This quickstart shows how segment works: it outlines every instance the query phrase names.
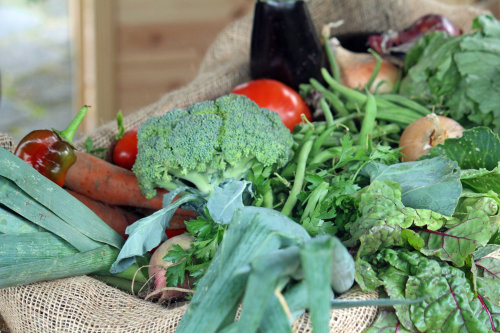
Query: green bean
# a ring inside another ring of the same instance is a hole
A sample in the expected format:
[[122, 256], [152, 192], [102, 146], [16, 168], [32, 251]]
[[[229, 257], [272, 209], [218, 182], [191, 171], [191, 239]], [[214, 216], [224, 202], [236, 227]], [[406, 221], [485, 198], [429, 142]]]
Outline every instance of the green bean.
[[377, 53], [371, 49], [369, 49], [368, 52], [369, 52], [374, 56], [376, 60], [376, 64], [374, 70], [371, 75], [366, 85], [365, 84], [365, 89], [369, 91], [375, 80], [380, 70], [382, 62], [382, 60], [378, 53]]
[[343, 85], [332, 77], [324, 67], [321, 71], [323, 77], [328, 85], [336, 91], [343, 95], [347, 98], [358, 102], [362, 104], [366, 102], [367, 96], [360, 92]]
[[[341, 117], [349, 117], [350, 113], [344, 104], [336, 94], [324, 87], [315, 79], [310, 80], [312, 86], [317, 90], [322, 93], [324, 98], [329, 102]], [[350, 121], [346, 124], [351, 132], [356, 132], [357, 129], [353, 121]]]
[[297, 167], [293, 184], [286, 201], [281, 211], [285, 215], [289, 217], [297, 201], [297, 195], [301, 192], [304, 181], [307, 162], [314, 140], [310, 139], [304, 143], [298, 155]]
[[432, 112], [424, 106], [404, 96], [396, 94], [383, 94], [379, 97], [387, 101], [400, 105], [400, 106], [408, 108], [423, 115], [424, 116]]
[[372, 132], [375, 125], [375, 121], [377, 113], [377, 106], [375, 98], [373, 94], [369, 93], [367, 95], [367, 101], [365, 105], [365, 113], [363, 118], [359, 136], [358, 142], [362, 147], [367, 148], [368, 144], [371, 139]]
[[[338, 92], [344, 96], [348, 100], [352, 102], [356, 102], [358, 104], [362, 105], [366, 102], [367, 98], [366, 94], [354, 89], [349, 88], [333, 78], [324, 67], [321, 72], [326, 82], [334, 91]], [[375, 99], [379, 107], [398, 107], [395, 104], [381, 98], [377, 95]]]
[[327, 127], [329, 127], [333, 126], [333, 116], [331, 111], [330, 108], [326, 102], [324, 97], [323, 96], [320, 100], [320, 104], [324, 114]]
[[328, 60], [330, 64], [330, 69], [333, 76], [336, 80], [340, 80], [340, 71], [337, 62], [329, 45], [327, 36], [323, 35], [323, 39]]
[[422, 116], [414, 111], [406, 108], [396, 107], [391, 108], [381, 108], [378, 113], [377, 118], [381, 120], [385, 120], [398, 123], [405, 125], [408, 125]]

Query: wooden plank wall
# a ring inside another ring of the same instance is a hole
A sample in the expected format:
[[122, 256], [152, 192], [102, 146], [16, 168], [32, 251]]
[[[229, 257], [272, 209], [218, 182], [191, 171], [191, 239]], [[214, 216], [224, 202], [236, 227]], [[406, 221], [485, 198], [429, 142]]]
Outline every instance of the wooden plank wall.
[[116, 0], [116, 5], [116, 82], [116, 107], [127, 114], [155, 101], [165, 93], [186, 84], [194, 78], [206, 50], [221, 29], [234, 20], [253, 10], [254, 0], [141, 0]]

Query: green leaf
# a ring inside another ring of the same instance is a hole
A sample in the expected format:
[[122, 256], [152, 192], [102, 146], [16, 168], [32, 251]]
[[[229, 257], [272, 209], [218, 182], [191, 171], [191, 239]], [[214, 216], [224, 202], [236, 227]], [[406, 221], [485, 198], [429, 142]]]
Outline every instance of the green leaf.
[[44, 229], [19, 215], [7, 209], [0, 205], [0, 234], [8, 234], [31, 233], [41, 231], [45, 230]]
[[[63, 239], [80, 251], [87, 251], [102, 246], [102, 244], [90, 238], [83, 234], [73, 225], [67, 222], [36, 200], [30, 196], [12, 182], [12, 181], [0, 176], [0, 204], [6, 205], [10, 209], [28, 220]], [[44, 177], [34, 170], [40, 177]], [[65, 192], [65, 195], [70, 195]]]
[[360, 258], [376, 252], [380, 249], [388, 247], [403, 246], [405, 243], [404, 239], [402, 236], [402, 231], [401, 227], [397, 226], [383, 225], [379, 225], [371, 228], [367, 233], [363, 234], [360, 238], [360, 246], [356, 255]]
[[[369, 185], [361, 194], [361, 199], [359, 204], [360, 218], [350, 226], [350, 230], [352, 237], [347, 244], [352, 244], [361, 237], [370, 233], [372, 228], [379, 226], [385, 226], [398, 227], [402, 229], [410, 228], [412, 226], [426, 226], [432, 230], [438, 229], [446, 223], [450, 218], [426, 209], [416, 209], [405, 207], [401, 201], [401, 189], [399, 184], [388, 180], [386, 181], [376, 181]], [[392, 233], [398, 229], [383, 229], [382, 227], [381, 231]], [[366, 254], [371, 251], [366, 244], [364, 246]], [[383, 242], [387, 242], [390, 239], [383, 235]], [[398, 237], [396, 233], [392, 238], [393, 242]], [[377, 248], [381, 245], [370, 245], [369, 247]], [[370, 243], [370, 238], [365, 236], [365, 239]]]
[[[242, 303], [242, 313], [236, 325], [239, 329], [232, 329], [236, 332], [248, 331], [249, 332], [256, 332], [266, 313], [267, 307], [263, 304], [269, 304], [274, 297], [274, 291], [280, 289], [280, 279], [288, 280], [287, 276], [292, 274], [300, 267], [299, 252], [299, 248], [295, 246], [291, 246], [283, 249], [278, 249], [269, 253], [264, 253], [254, 258], [250, 264], [251, 270], [246, 287]], [[290, 325], [287, 321], [285, 326], [289, 327]], [[329, 306], [327, 311], [329, 314]]]
[[411, 333], [411, 331], [407, 330], [403, 327], [399, 321], [397, 316], [393, 311], [385, 310], [380, 310], [374, 323], [368, 328], [363, 331], [363, 333]]
[[464, 131], [461, 138], [448, 138], [444, 143], [431, 148], [426, 158], [444, 156], [458, 163], [459, 167], [463, 170], [472, 169], [485, 169], [490, 171], [498, 167], [500, 160], [500, 140], [499, 136], [487, 127], [482, 126], [469, 129]]
[[363, 171], [369, 175], [372, 183], [378, 180], [391, 180], [400, 184], [402, 190], [401, 195], [401, 200], [405, 206], [418, 209], [421, 208], [432, 210], [441, 214], [451, 216], [458, 202], [462, 189], [459, 169], [456, 162], [450, 160], [444, 157], [438, 157], [423, 161], [419, 161], [399, 163], [388, 166], [376, 163], [371, 163], [366, 166]]
[[169, 267], [168, 268], [166, 272], [167, 284], [167, 286], [172, 287], [178, 286], [183, 284], [185, 279], [186, 266], [186, 262], [185, 260]]
[[425, 240], [425, 246], [419, 250], [424, 254], [438, 256], [443, 260], [450, 261], [459, 267], [463, 266], [467, 257], [473, 253], [479, 246], [483, 246], [487, 244], [491, 236], [492, 232], [488, 216], [482, 211], [474, 210], [469, 210], [468, 214], [461, 223], [445, 231], [423, 230], [419, 232], [420, 236]]
[[355, 262], [355, 281], [360, 287], [363, 291], [373, 291], [380, 286], [383, 285], [383, 281], [379, 279], [376, 272], [374, 268], [370, 262], [370, 260], [366, 260], [361, 258], [357, 258]]
[[494, 18], [482, 15], [475, 19], [474, 26], [479, 30], [472, 33], [455, 36], [447, 36], [442, 32], [433, 32], [419, 39], [415, 46], [409, 51], [405, 59], [405, 68], [406, 74], [400, 85], [400, 93], [413, 98], [437, 112], [449, 116], [466, 128], [479, 125], [491, 127], [497, 134], [500, 130], [500, 112], [497, 106], [500, 89], [497, 83], [500, 76], [500, 39], [496, 33], [498, 29], [498, 21]]
[[[199, 196], [195, 194], [188, 194], [174, 202], [167, 204], [161, 209], [135, 222], [127, 227], [126, 232], [129, 236], [122, 248], [116, 260], [111, 267], [111, 273], [118, 273], [123, 271], [135, 262], [135, 257], [143, 255], [157, 246], [162, 242], [166, 240], [166, 236], [165, 231], [168, 227], [171, 219], [176, 209], [187, 202], [200, 200]], [[165, 195], [164, 202], [170, 202], [177, 194], [176, 190]]]
[[376, 257], [377, 264], [373, 268], [384, 282], [385, 291], [390, 295], [399, 296], [404, 292], [405, 299], [415, 299], [424, 298], [421, 303], [409, 305], [409, 311], [397, 311], [398, 318], [407, 330], [412, 330], [414, 326], [418, 331], [425, 332], [429, 331], [444, 332], [489, 332], [483, 320], [477, 317], [477, 313], [482, 304], [472, 291], [471, 286], [463, 271], [449, 265], [445, 262], [430, 259], [416, 252], [409, 252], [402, 249], [384, 249]]
[[476, 315], [478, 319], [482, 321], [484, 326], [491, 328], [491, 332], [498, 332], [500, 329], [500, 293], [498, 292], [500, 289], [500, 279], [496, 278], [477, 278], [478, 293], [477, 297], [482, 305], [477, 307]]
[[95, 147], [93, 141], [91, 137], [87, 137], [85, 141], [84, 142], [84, 148], [86, 152], [99, 158], [104, 159], [106, 158], [107, 153], [108, 149], [103, 147]]
[[500, 163], [499, 166], [491, 170], [483, 169], [473, 170], [475, 169], [464, 170], [462, 171], [461, 178], [463, 184], [478, 192], [485, 193], [492, 191], [500, 195]]
[[335, 245], [333, 238], [326, 236], [319, 236], [306, 243], [300, 251], [300, 256], [305, 277], [305, 281], [308, 292], [308, 306], [311, 317], [312, 326], [315, 332], [321, 332], [325, 333], [329, 332], [330, 308], [330, 301], [333, 295], [330, 285], [330, 277], [332, 273], [332, 266], [324, 263], [330, 263], [333, 259], [332, 253]]
[[234, 212], [238, 209], [243, 208], [243, 195], [248, 190], [250, 183], [247, 181], [237, 181], [231, 180], [219, 186], [214, 186], [214, 192], [207, 201], [207, 208], [214, 221], [221, 224], [228, 224], [232, 219]]
[[475, 260], [475, 264], [478, 270], [478, 276], [491, 279], [496, 280], [500, 282], [500, 260], [496, 257], [491, 256], [487, 256], [479, 259]]
[[0, 235], [0, 267], [36, 261], [40, 259], [45, 259], [61, 257], [74, 254], [79, 251], [73, 247], [68, 243], [60, 238], [49, 232], [33, 232], [35, 233], [9, 234]]

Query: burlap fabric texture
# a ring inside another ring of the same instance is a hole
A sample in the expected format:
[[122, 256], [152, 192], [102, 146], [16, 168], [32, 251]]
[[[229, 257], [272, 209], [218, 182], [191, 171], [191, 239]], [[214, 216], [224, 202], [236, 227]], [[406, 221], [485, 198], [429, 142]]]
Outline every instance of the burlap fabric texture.
[[[0, 319], [0, 330], [8, 328], [11, 332], [121, 332], [173, 332], [187, 305], [170, 308], [145, 301], [108, 286], [100, 281], [84, 276], [39, 283], [0, 290]], [[196, 78], [189, 84], [180, 89], [167, 93], [156, 102], [125, 117], [124, 122], [127, 129], [138, 126], [148, 117], [160, 115], [174, 108], [181, 108], [198, 101], [216, 98], [229, 92], [235, 85], [249, 80], [249, 56], [252, 14], [235, 22], [222, 31], [207, 52]], [[391, 28], [397, 30], [409, 25], [420, 16], [430, 13], [443, 14], [464, 31], [469, 32], [472, 20], [481, 10], [468, 6], [452, 6], [430, 0], [308, 0], [308, 7], [316, 27], [320, 31], [324, 24], [332, 22], [344, 22], [333, 33], [337, 34], [383, 31]], [[376, 307], [361, 307], [342, 310], [333, 310], [330, 323], [331, 332], [360, 332], [371, 324], [377, 315]], [[116, 131], [116, 125], [114, 121], [100, 127], [90, 135], [97, 146], [110, 146]], [[376, 293], [364, 293], [356, 287], [341, 297], [351, 299], [369, 299], [378, 297]], [[303, 315], [294, 324], [294, 332], [311, 332], [308, 315]], [[12, 142], [5, 136], [0, 136], [0, 143], [3, 147], [12, 148]], [[83, 141], [79, 141], [76, 146], [81, 146]]]

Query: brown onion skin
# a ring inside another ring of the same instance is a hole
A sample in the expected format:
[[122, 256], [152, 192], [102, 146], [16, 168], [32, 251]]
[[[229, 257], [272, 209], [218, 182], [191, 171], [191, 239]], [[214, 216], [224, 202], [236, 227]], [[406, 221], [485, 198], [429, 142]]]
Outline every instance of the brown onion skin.
[[[358, 89], [363, 89], [369, 81], [377, 65], [377, 60], [374, 55], [366, 52], [353, 52], [342, 47], [342, 46], [337, 38], [331, 38], [328, 43], [334, 55], [340, 71], [341, 77], [340, 82], [349, 88]], [[383, 57], [381, 60], [381, 66], [373, 83], [370, 88], [370, 92], [374, 93], [376, 88], [378, 93], [389, 93], [393, 91], [394, 87], [400, 76], [401, 70]]]
[[464, 129], [459, 123], [452, 119], [444, 116], [440, 116], [433, 113], [418, 119], [406, 127], [400, 138], [399, 145], [402, 155], [402, 161], [414, 161], [426, 154], [434, 146], [438, 144], [443, 144], [446, 139], [451, 138], [460, 138]]
[[[342, 83], [346, 85], [347, 87], [357, 89], [362, 89], [368, 82], [376, 66], [376, 59], [374, 58], [368, 58], [367, 61], [360, 61], [357, 63], [352, 62], [351, 67], [343, 68], [342, 72], [343, 76]], [[370, 92], [374, 93], [376, 87], [378, 93], [389, 93], [393, 91], [396, 82], [400, 75], [400, 70], [389, 62], [383, 60], [379, 71], [370, 89]]]

